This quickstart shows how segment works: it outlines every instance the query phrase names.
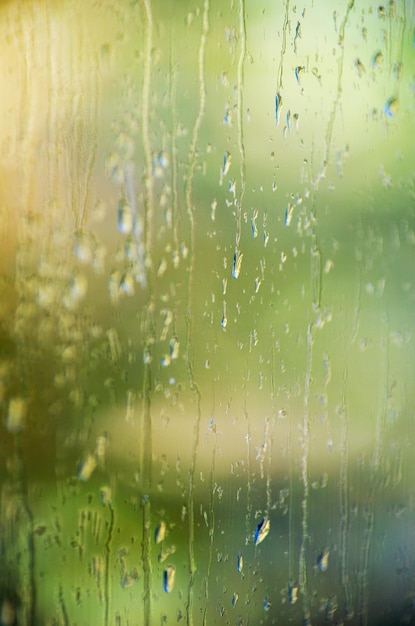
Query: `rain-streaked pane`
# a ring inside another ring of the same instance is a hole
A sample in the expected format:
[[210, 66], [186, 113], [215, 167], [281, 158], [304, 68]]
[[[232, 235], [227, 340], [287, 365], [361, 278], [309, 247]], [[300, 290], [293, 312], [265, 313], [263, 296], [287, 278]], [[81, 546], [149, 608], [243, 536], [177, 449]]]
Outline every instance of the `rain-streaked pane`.
[[415, 7], [407, 0], [378, 5], [367, 2], [308, 0], [304, 3], [244, 0], [100, 0], [11, 0], [0, 3], [1, 127], [0, 248], [0, 625], [100, 625], [219, 624], [409, 624], [415, 621], [414, 481], [415, 267]]

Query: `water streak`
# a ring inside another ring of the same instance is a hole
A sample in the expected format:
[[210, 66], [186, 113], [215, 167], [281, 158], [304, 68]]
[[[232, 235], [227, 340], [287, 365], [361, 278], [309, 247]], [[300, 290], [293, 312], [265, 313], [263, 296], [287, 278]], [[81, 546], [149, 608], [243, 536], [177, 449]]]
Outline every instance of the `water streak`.
[[197, 145], [201, 124], [206, 110], [205, 59], [205, 52], [209, 28], [209, 0], [205, 0], [202, 21], [202, 31], [200, 41], [198, 57], [199, 95], [199, 111], [194, 125], [191, 144], [189, 150], [189, 162], [185, 190], [186, 208], [190, 226], [190, 241], [189, 252], [190, 264], [188, 280], [188, 291], [187, 296], [185, 361], [190, 390], [194, 393], [196, 401], [196, 415], [194, 424], [191, 463], [189, 474], [188, 499], [188, 543], [189, 565], [189, 578], [186, 611], [186, 622], [188, 626], [193, 626], [193, 589], [197, 568], [195, 559], [194, 542], [194, 487], [201, 415], [201, 398], [199, 388], [194, 378], [193, 365], [191, 354], [193, 336], [192, 329], [192, 319], [193, 285], [195, 270], [195, 223], [193, 197], [193, 182], [195, 169], [197, 161]]

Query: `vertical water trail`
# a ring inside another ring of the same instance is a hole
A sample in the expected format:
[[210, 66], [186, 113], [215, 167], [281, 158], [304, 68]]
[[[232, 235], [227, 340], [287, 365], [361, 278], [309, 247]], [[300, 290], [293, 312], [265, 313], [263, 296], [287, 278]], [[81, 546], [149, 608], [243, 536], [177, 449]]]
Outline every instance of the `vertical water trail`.
[[286, 48], [287, 31], [289, 20], [289, 8], [290, 0], [286, 0], [285, 7], [285, 14], [283, 26], [283, 36], [281, 49], [279, 66], [278, 70], [277, 79], [277, 88], [278, 94], [282, 90], [283, 84], [283, 65]]
[[363, 515], [366, 522], [363, 545], [362, 546], [359, 576], [359, 626], [367, 626], [368, 622], [368, 594], [369, 560], [373, 532], [375, 524], [376, 497], [376, 486], [382, 483], [378, 474], [382, 471], [381, 456], [382, 458], [383, 439], [387, 406], [389, 382], [389, 319], [386, 314], [382, 316], [382, 329], [380, 343], [381, 356], [380, 360], [384, 369], [383, 376], [379, 377], [380, 383], [379, 398], [375, 426], [375, 446], [372, 466], [370, 467], [369, 488], [369, 493]]
[[320, 172], [315, 183], [317, 188], [320, 178], [324, 178], [329, 161], [330, 155], [330, 151], [333, 129], [336, 117], [337, 110], [342, 94], [342, 81], [344, 58], [344, 34], [350, 12], [354, 6], [354, 0], [349, 0], [345, 15], [342, 21], [339, 32], [339, 44], [341, 48], [341, 53], [338, 62], [338, 76], [336, 94], [329, 120], [326, 132], [325, 149], [325, 154]]
[[380, 343], [380, 363], [383, 364], [383, 375], [380, 380], [384, 380], [380, 385], [378, 405], [376, 413], [375, 430], [375, 446], [373, 464], [375, 473], [379, 470], [382, 452], [383, 442], [383, 436], [385, 425], [385, 419], [387, 408], [387, 401], [389, 385], [389, 320], [387, 314], [382, 317], [382, 329]]
[[[106, 502], [109, 512], [109, 519], [107, 536], [104, 547], [105, 555], [105, 568], [104, 591], [105, 613], [105, 626], [109, 626], [110, 622], [109, 615], [111, 594], [110, 585], [110, 572], [111, 550], [111, 545], [113, 537], [113, 533], [115, 520], [115, 516], [114, 509], [110, 500]], [[106, 497], [104, 493], [104, 498]]]
[[359, 595], [359, 626], [367, 626], [368, 622], [368, 577], [369, 557], [372, 537], [374, 526], [374, 516], [372, 498], [373, 494], [371, 493], [369, 498], [369, 502], [365, 512], [366, 525], [363, 542], [361, 550], [361, 565], [359, 575], [360, 582]]
[[[26, 285], [27, 277], [37, 270], [37, 264], [32, 262], [37, 258], [36, 244], [30, 231], [30, 216], [37, 213], [36, 201], [42, 191], [34, 174], [37, 170], [35, 160], [36, 120], [38, 102], [35, 79], [38, 59], [36, 36], [39, 26], [43, 27], [43, 14], [27, 3], [18, 3], [11, 6], [2, 17], [5, 21], [5, 30], [8, 34], [17, 59], [21, 62], [17, 121], [15, 131], [16, 143], [13, 147], [19, 184], [16, 204], [19, 229], [17, 236], [17, 245], [15, 275], [15, 287], [18, 300], [17, 311], [14, 322], [14, 337], [17, 347], [18, 392], [25, 403], [30, 401], [29, 388], [30, 372], [27, 365], [33, 357], [32, 328], [28, 329], [25, 317], [25, 304], [28, 300]], [[36, 562], [33, 515], [28, 498], [28, 478], [24, 458], [24, 439], [21, 431], [13, 435], [13, 450], [7, 460], [8, 480], [4, 482], [0, 495], [0, 522], [4, 543], [1, 547], [2, 566], [7, 580], [12, 581], [21, 605], [18, 613], [19, 623], [30, 625], [36, 622], [37, 595], [35, 571]]]
[[356, 341], [359, 326], [359, 322], [361, 303], [361, 281], [362, 283], [361, 270], [358, 273], [358, 280], [356, 301], [350, 337], [350, 341], [346, 343], [344, 351], [345, 355], [344, 364], [342, 392], [339, 410], [339, 414], [341, 427], [340, 440], [340, 488], [339, 492], [340, 512], [340, 520], [339, 543], [341, 582], [344, 594], [344, 615], [346, 620], [352, 619], [354, 612], [352, 601], [352, 594], [350, 586], [348, 569], [349, 553], [350, 521], [349, 494], [349, 474], [348, 470], [349, 466], [349, 419], [347, 405], [347, 387], [349, 355]]
[[288, 546], [288, 578], [291, 584], [293, 584], [295, 579], [294, 574], [294, 557], [293, 534], [293, 509], [294, 505], [293, 490], [293, 457], [292, 434], [292, 418], [290, 421], [290, 426], [288, 438], [289, 471], [289, 509], [288, 516], [289, 514]]
[[[397, 73], [396, 80], [397, 83], [396, 88], [396, 98], [399, 98], [399, 94], [403, 73], [402, 69], [403, 67], [404, 47], [407, 23], [406, 4], [406, 0], [402, 0], [402, 12], [401, 25], [402, 29], [401, 33], [399, 55], [397, 63], [396, 72]], [[415, 16], [413, 13], [412, 18], [412, 25], [415, 21]], [[412, 12], [414, 13], [415, 11], [413, 3], [412, 4]], [[391, 16], [389, 16], [390, 22], [391, 24]], [[389, 41], [392, 42], [392, 36]]]
[[[313, 225], [312, 236], [312, 241], [310, 253], [311, 259], [311, 269], [312, 291], [312, 295], [313, 307], [315, 311], [319, 310], [321, 306], [322, 284], [322, 264], [321, 253], [318, 242], [318, 238]], [[313, 212], [315, 216], [314, 209], [315, 205], [313, 199]]]
[[346, 392], [347, 384], [347, 347], [343, 377], [343, 387], [340, 408], [341, 433], [340, 438], [340, 491], [339, 495], [340, 505], [340, 528], [339, 547], [341, 574], [341, 583], [343, 587], [345, 602], [345, 615], [346, 619], [350, 619], [353, 614], [348, 573], [349, 530], [349, 494], [348, 471], [348, 435], [349, 435]]
[[238, 64], [237, 77], [237, 111], [238, 133], [238, 143], [240, 155], [240, 167], [241, 189], [238, 200], [237, 211], [237, 226], [235, 254], [239, 257], [239, 248], [241, 236], [242, 212], [242, 207], [246, 183], [246, 162], [244, 140], [244, 124], [243, 120], [244, 94], [244, 70], [246, 54], [246, 32], [245, 9], [245, 0], [240, 0], [239, 5], [239, 9], [241, 48]]
[[362, 284], [362, 280], [361, 271], [359, 271], [358, 287], [357, 302], [354, 313], [354, 321], [351, 339], [351, 346], [356, 342], [357, 335], [359, 328], [361, 309], [361, 300]]
[[[203, 626], [207, 626], [208, 622], [207, 618], [209, 603], [209, 581], [211, 568], [213, 557], [214, 536], [215, 528], [215, 509], [214, 504], [216, 487], [215, 480], [215, 466], [216, 460], [217, 440], [216, 425], [214, 422], [214, 407], [213, 410], [213, 415], [211, 423], [211, 429], [214, 439], [214, 444], [212, 452], [211, 470], [210, 474], [209, 503], [209, 549], [208, 562], [205, 580], [205, 606], [203, 614]], [[213, 390], [213, 397], [214, 395], [214, 388]]]
[[303, 451], [301, 467], [301, 472], [303, 489], [302, 504], [302, 538], [299, 561], [299, 589], [303, 598], [303, 606], [304, 624], [308, 623], [310, 618], [309, 609], [309, 601], [307, 587], [306, 552], [306, 548], [308, 541], [308, 510], [309, 488], [308, 466], [309, 454], [309, 423], [310, 419], [309, 410], [309, 406], [312, 364], [312, 357], [313, 339], [312, 335], [313, 329], [312, 324], [309, 324], [307, 331], [307, 357], [305, 383], [304, 398], [303, 432]]
[[145, 190], [144, 197], [145, 219], [145, 263], [148, 276], [148, 300], [146, 305], [144, 363], [143, 398], [141, 434], [140, 464], [142, 487], [142, 509], [143, 519], [142, 554], [144, 586], [143, 595], [143, 619], [145, 624], [151, 624], [151, 584], [152, 578], [151, 555], [151, 506], [150, 495], [152, 484], [152, 427], [151, 404], [152, 377], [151, 372], [151, 352], [155, 339], [155, 333], [153, 316], [154, 308], [154, 271], [152, 255], [154, 208], [154, 182], [152, 166], [150, 131], [150, 118], [149, 114], [152, 64], [153, 38], [153, 21], [151, 0], [141, 0], [143, 20], [145, 24], [144, 59], [144, 67], [141, 108], [142, 120], [141, 130], [145, 161]]
[[[246, 469], [247, 481], [246, 509], [245, 526], [246, 533], [245, 540], [245, 546], [250, 543], [252, 536], [251, 517], [252, 519], [252, 498], [253, 484], [251, 470], [251, 434], [250, 421], [246, 404], [246, 397], [245, 395], [243, 412], [244, 420], [246, 427], [246, 433], [245, 437], [246, 441], [246, 451], [247, 465]], [[247, 604], [246, 623], [250, 624], [250, 615], [252, 602], [250, 597], [248, 595], [246, 603]], [[246, 589], [250, 589], [252, 580], [252, 571], [250, 567], [247, 573]]]
[[177, 179], [178, 171], [177, 146], [177, 126], [178, 122], [177, 117], [176, 88], [177, 90], [177, 72], [174, 60], [174, 56], [171, 43], [170, 48], [169, 75], [170, 79], [170, 100], [172, 113], [171, 142], [171, 154], [172, 166], [171, 170], [172, 200], [172, 210], [173, 236], [175, 249], [174, 252], [175, 257], [174, 262], [177, 263], [179, 252], [179, 226], [180, 220]]
[[153, 21], [151, 4], [151, 0], [141, 0], [143, 7], [143, 13], [145, 20], [144, 66], [144, 72], [142, 90], [142, 127], [141, 129], [145, 160], [145, 219], [146, 237], [145, 241], [146, 259], [146, 263], [147, 267], [152, 267], [152, 261], [153, 226], [154, 212], [154, 182], [152, 162], [152, 154], [150, 136], [150, 97], [153, 47]]
[[64, 597], [62, 585], [60, 585], [59, 588], [58, 598], [59, 604], [61, 610], [63, 626], [69, 626], [70, 622], [69, 621], [68, 611], [67, 611], [64, 599]]
[[266, 480], [266, 504], [265, 517], [268, 518], [271, 510], [272, 502], [272, 455], [273, 441], [272, 432], [274, 425], [274, 418], [270, 419], [266, 417], [266, 424], [264, 441], [265, 441], [268, 463], [267, 461]]
[[244, 405], [244, 420], [246, 424], [247, 428], [246, 434], [247, 454], [247, 495], [246, 530], [246, 545], [249, 542], [251, 534], [252, 498], [251, 464], [251, 435], [249, 419], [248, 414], [246, 407], [246, 399]]
[[278, 69], [277, 78], [277, 86], [275, 98], [275, 120], [276, 126], [278, 126], [281, 113], [282, 103], [283, 105], [281, 94], [282, 89], [283, 85], [283, 67], [284, 59], [286, 48], [287, 30], [289, 22], [289, 0], [286, 0], [285, 9], [285, 14], [283, 26], [282, 41], [279, 65]]
[[[88, 44], [90, 40], [87, 21], [84, 17], [75, 33], [74, 40], [70, 41], [69, 57], [70, 61], [69, 78], [73, 85], [77, 85], [76, 96], [73, 100], [70, 115], [70, 126], [66, 133], [65, 142], [69, 158], [69, 181], [71, 181], [71, 203], [76, 230], [83, 230], [87, 222], [89, 206], [91, 202], [90, 194], [91, 184], [97, 149], [98, 90], [98, 73], [94, 67], [93, 53]], [[87, 81], [80, 79], [81, 69], [87, 65]]]
[[188, 507], [188, 526], [189, 579], [186, 611], [186, 622], [188, 626], [193, 626], [193, 587], [197, 570], [195, 558], [194, 543], [194, 483], [199, 437], [201, 414], [201, 402], [200, 391], [194, 377], [191, 352], [193, 339], [192, 324], [193, 285], [195, 269], [195, 208], [193, 204], [193, 181], [197, 158], [197, 145], [201, 124], [205, 113], [206, 103], [205, 68], [205, 51], [209, 27], [209, 0], [205, 0], [202, 21], [202, 30], [198, 55], [199, 89], [199, 109], [193, 130], [192, 139], [189, 149], [189, 163], [185, 186], [185, 194], [186, 208], [190, 226], [190, 238], [189, 253], [190, 265], [188, 279], [188, 291], [187, 296], [185, 361], [190, 389], [195, 396], [196, 406], [191, 459], [191, 466], [189, 472]]

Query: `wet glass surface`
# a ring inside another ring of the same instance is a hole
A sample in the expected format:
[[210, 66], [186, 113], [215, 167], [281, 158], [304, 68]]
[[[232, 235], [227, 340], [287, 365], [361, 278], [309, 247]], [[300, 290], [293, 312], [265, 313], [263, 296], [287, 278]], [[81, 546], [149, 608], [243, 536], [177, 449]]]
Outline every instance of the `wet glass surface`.
[[0, 623], [61, 625], [210, 624], [410, 624], [415, 622], [414, 478], [415, 150], [415, 8], [408, 0], [387, 3], [307, 1], [303, 4], [228, 0], [15, 1], [0, 3], [0, 55], [4, 96], [1, 101], [0, 272]]

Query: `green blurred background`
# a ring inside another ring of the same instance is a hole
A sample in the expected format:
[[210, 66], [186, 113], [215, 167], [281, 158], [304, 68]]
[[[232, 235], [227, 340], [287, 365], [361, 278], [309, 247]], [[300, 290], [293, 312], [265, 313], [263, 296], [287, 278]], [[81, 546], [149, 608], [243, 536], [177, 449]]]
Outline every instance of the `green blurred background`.
[[[2, 69], [0, 223], [0, 332], [1, 624], [201, 624], [296, 623], [407, 624], [414, 622], [414, 422], [414, 131], [414, 3], [403, 0], [380, 6], [368, 3], [218, 1], [21, 1], [0, 4], [0, 65]], [[271, 523], [267, 537], [255, 546], [255, 530], [264, 519]], [[167, 565], [175, 568], [174, 583], [162, 586]], [[319, 556], [329, 553], [325, 572]], [[298, 602], [289, 591], [298, 585]]]

